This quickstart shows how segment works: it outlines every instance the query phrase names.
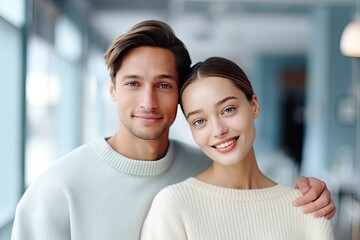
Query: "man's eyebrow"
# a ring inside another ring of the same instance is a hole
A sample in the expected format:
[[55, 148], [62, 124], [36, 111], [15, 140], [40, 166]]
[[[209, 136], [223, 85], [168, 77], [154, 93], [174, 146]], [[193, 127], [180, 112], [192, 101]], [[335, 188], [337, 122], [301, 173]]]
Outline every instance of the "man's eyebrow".
[[155, 77], [158, 79], [166, 79], [177, 80], [177, 77], [171, 74], [160, 74]]
[[139, 75], [133, 74], [127, 74], [123, 76], [122, 77], [121, 79], [123, 80], [132, 79], [141, 79], [143, 78]]
[[[171, 74], [160, 74], [155, 76], [155, 79], [170, 79], [175, 81], [177, 80], [176, 76], [175, 76]], [[122, 80], [133, 79], [140, 79], [140, 80], [144, 78], [140, 75], [134, 74], [127, 74], [121, 77]]]
[[[217, 102], [215, 105], [217, 107], [230, 100], [236, 99], [237, 100], [238, 98], [234, 96], [231, 96], [227, 97]], [[187, 119], [192, 115], [197, 114], [203, 112], [203, 110], [201, 109], [197, 109], [199, 110], [195, 110], [191, 112], [190, 112], [186, 115], [186, 119]]]

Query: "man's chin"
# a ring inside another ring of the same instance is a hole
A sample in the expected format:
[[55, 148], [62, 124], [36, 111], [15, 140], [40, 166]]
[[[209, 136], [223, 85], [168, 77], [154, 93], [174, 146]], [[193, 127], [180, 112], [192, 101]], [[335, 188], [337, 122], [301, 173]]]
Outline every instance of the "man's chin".
[[141, 131], [143, 132], [137, 131], [132, 133], [138, 138], [144, 140], [159, 140], [164, 137], [165, 134], [167, 137], [167, 132], [166, 130], [162, 130], [160, 131], [155, 131], [157, 132], [151, 131], [152, 132], [146, 131]]

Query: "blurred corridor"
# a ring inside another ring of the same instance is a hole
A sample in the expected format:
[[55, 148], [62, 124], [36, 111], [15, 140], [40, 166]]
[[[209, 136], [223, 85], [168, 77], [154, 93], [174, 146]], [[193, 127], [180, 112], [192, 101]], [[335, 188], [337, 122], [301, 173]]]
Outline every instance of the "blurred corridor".
[[[257, 138], [255, 145], [261, 169], [276, 181], [291, 186], [298, 175], [315, 177], [325, 181], [337, 206], [337, 213], [333, 220], [336, 239], [360, 240], [360, 57], [345, 57], [340, 51], [340, 38], [345, 27], [360, 11], [360, 1], [351, 0], [139, 0], [0, 0], [0, 68], [2, 73], [0, 83], [0, 142], [2, 157], [0, 164], [0, 240], [10, 240], [11, 227], [16, 205], [27, 187], [55, 160], [78, 146], [101, 136], [110, 136], [116, 129], [117, 117], [115, 105], [111, 102], [108, 94], [109, 78], [103, 59], [104, 52], [113, 39], [126, 31], [137, 22], [148, 19], [160, 19], [170, 24], [189, 49], [193, 63], [215, 55], [230, 58], [244, 68], [252, 83], [261, 105], [261, 117], [256, 120]], [[177, 119], [170, 132], [171, 138], [195, 144], [180, 109]]]

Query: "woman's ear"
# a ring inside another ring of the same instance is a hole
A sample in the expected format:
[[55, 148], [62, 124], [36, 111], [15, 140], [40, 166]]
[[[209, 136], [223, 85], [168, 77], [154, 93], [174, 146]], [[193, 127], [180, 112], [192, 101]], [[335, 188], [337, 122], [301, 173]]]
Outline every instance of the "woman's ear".
[[112, 80], [110, 81], [109, 92], [111, 100], [115, 102], [117, 101], [116, 96], [116, 88], [114, 83]]
[[260, 107], [257, 96], [254, 94], [252, 97], [251, 104], [254, 118], [257, 118], [260, 114]]

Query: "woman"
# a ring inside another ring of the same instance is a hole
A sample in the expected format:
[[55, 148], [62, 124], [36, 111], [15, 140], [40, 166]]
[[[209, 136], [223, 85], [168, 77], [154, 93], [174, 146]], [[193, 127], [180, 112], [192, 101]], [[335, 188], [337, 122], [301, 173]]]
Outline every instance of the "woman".
[[213, 165], [197, 176], [166, 188], [156, 196], [144, 224], [142, 232], [142, 239], [275, 239], [333, 239], [330, 221], [325, 218], [317, 218], [303, 213], [300, 208], [293, 207], [292, 201], [301, 195], [298, 190], [276, 183], [261, 172], [257, 164], [253, 146], [255, 138], [255, 129], [254, 120], [260, 115], [260, 108], [257, 97], [254, 93], [251, 84], [242, 69], [232, 62], [224, 58], [212, 57], [203, 62], [197, 63], [192, 69], [180, 92], [182, 109], [190, 128], [195, 141], [206, 155], [213, 160]]

